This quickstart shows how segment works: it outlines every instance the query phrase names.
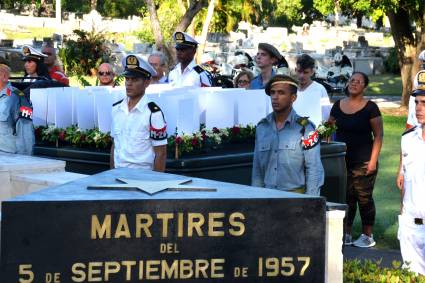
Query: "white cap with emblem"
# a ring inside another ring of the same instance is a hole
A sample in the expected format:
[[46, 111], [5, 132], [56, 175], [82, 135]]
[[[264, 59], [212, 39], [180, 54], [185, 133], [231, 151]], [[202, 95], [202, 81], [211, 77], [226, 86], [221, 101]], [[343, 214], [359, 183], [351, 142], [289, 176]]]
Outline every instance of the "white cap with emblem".
[[151, 65], [138, 55], [134, 54], [129, 54], [122, 60], [122, 64], [124, 68], [123, 76], [128, 77], [138, 77], [151, 78], [151, 77], [156, 75], [157, 74], [155, 70]]

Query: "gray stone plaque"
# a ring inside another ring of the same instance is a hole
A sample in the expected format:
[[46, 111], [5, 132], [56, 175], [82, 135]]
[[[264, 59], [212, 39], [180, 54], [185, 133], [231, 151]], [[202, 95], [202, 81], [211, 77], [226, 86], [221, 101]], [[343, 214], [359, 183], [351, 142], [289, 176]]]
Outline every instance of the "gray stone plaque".
[[134, 169], [114, 169], [73, 182], [9, 200], [3, 203], [2, 209], [1, 266], [1, 282], [168, 282], [323, 282], [325, 266], [325, 200], [321, 198], [194, 178], [192, 184], [199, 187], [212, 188], [217, 190], [195, 191], [165, 190], [152, 195], [135, 190], [120, 188], [116, 190], [87, 190], [89, 186], [115, 183], [117, 178], [147, 181], [171, 181], [188, 179], [181, 176]]

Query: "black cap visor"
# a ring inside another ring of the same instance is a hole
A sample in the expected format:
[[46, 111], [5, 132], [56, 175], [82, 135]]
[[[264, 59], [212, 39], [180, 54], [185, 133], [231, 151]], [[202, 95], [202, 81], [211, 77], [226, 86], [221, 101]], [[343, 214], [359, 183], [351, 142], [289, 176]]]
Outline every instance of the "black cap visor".
[[144, 78], [148, 79], [152, 76], [146, 71], [141, 69], [125, 69], [122, 75], [125, 77], [136, 78]]

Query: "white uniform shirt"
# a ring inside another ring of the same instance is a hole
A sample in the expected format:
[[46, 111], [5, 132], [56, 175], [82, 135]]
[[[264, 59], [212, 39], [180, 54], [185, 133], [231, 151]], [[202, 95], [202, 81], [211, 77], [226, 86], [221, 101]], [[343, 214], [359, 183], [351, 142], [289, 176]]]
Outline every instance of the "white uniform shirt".
[[317, 82], [313, 81], [307, 88], [302, 91], [298, 90], [297, 93], [297, 98], [294, 103], [293, 107], [298, 115], [308, 117], [314, 123], [316, 127], [321, 124], [322, 120], [327, 120], [327, 118], [322, 111], [322, 105], [330, 105], [329, 97], [326, 90], [322, 85]]
[[[159, 140], [155, 140], [150, 137], [150, 124], [156, 129], [161, 129], [165, 127], [165, 122], [161, 111], [152, 113], [148, 106], [149, 100], [145, 94], [135, 107], [129, 113], [128, 108], [128, 97], [120, 103], [114, 106], [112, 110], [112, 119], [111, 134], [114, 139], [114, 164], [116, 168], [120, 167], [152, 169], [155, 157], [153, 146], [167, 145], [167, 139]], [[152, 118], [150, 123], [151, 112]]]
[[168, 78], [168, 82], [174, 87], [194, 86], [201, 87], [208, 87], [212, 85], [210, 77], [206, 71], [199, 72], [194, 69], [197, 65], [193, 59], [191, 62], [182, 72], [180, 63], [169, 73]]
[[422, 131], [421, 127], [417, 127], [411, 132], [407, 133], [402, 136], [401, 144], [402, 158], [402, 166], [404, 178], [404, 186], [405, 192], [403, 200], [403, 213], [414, 218], [421, 218], [425, 219], [425, 142], [422, 137]]

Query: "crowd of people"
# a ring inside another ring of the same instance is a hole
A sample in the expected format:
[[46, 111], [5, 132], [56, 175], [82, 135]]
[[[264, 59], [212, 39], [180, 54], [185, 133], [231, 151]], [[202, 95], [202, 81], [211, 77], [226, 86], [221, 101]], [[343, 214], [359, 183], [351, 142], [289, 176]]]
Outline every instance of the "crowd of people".
[[[247, 69], [243, 69], [234, 77], [234, 87], [256, 89], [262, 89], [269, 96], [273, 112], [259, 122], [257, 126], [252, 173], [252, 186], [320, 196], [320, 189], [324, 182], [324, 172], [320, 155], [320, 139], [316, 129], [317, 121], [308, 120], [308, 109], [296, 109], [297, 101], [330, 101], [325, 88], [313, 80], [315, 69], [315, 60], [307, 54], [300, 55], [296, 62], [295, 78], [285, 75], [277, 74], [275, 66], [284, 59], [278, 50], [268, 43], [259, 43], [255, 62], [260, 71], [256, 77]], [[124, 167], [149, 169], [164, 172], [166, 163], [167, 127], [166, 120], [160, 106], [151, 101], [144, 95], [147, 87], [154, 83], [168, 83], [175, 87], [209, 87], [215, 84], [210, 73], [195, 62], [198, 43], [194, 38], [183, 32], [176, 32], [173, 36], [178, 63], [168, 74], [164, 54], [160, 52], [152, 53], [147, 60], [136, 54], [127, 55], [123, 61], [126, 97], [113, 105], [111, 135], [113, 139], [110, 164], [111, 168]], [[333, 103], [328, 121], [337, 125], [335, 140], [346, 143], [347, 197], [348, 212], [345, 221], [345, 244], [365, 248], [373, 247], [376, 243], [373, 234], [376, 211], [373, 196], [374, 186], [378, 170], [378, 162], [383, 140], [383, 122], [379, 107], [364, 96], [370, 80], [365, 73], [354, 72], [348, 80], [346, 97]], [[399, 236], [403, 259], [410, 262], [410, 269], [425, 275], [425, 191], [425, 70], [415, 77], [415, 89], [412, 95], [413, 107], [409, 116], [414, 118], [402, 138], [399, 175], [396, 181], [402, 196], [402, 208], [399, 220]], [[31, 118], [32, 111], [29, 97], [12, 86], [9, 81], [10, 69], [5, 65], [0, 65], [0, 151], [13, 153], [30, 154], [34, 142]], [[40, 52], [29, 46], [23, 48], [23, 59], [25, 63], [25, 82], [32, 82], [40, 78], [56, 81], [69, 86], [69, 80], [57, 63], [55, 49], [47, 44]], [[97, 69], [97, 78], [101, 86], [116, 86], [115, 73], [111, 64], [103, 63]], [[360, 238], [352, 240], [352, 229], [358, 206], [362, 227]]]

